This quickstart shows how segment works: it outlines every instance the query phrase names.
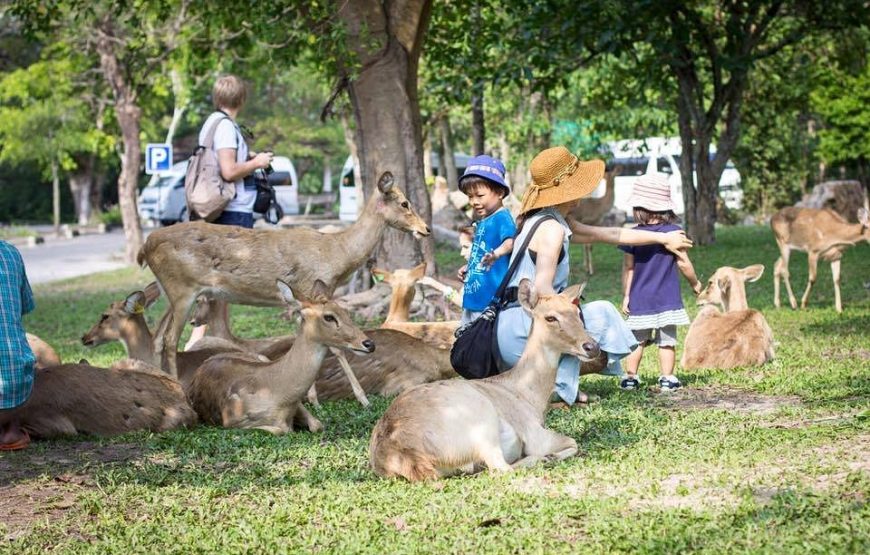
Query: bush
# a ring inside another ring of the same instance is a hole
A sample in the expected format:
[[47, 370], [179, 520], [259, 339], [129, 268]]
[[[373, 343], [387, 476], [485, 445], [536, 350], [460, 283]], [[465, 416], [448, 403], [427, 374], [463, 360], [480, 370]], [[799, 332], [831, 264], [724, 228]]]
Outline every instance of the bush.
[[115, 225], [122, 225], [122, 218], [120, 208], [118, 205], [112, 205], [97, 216], [100, 222], [108, 226]]

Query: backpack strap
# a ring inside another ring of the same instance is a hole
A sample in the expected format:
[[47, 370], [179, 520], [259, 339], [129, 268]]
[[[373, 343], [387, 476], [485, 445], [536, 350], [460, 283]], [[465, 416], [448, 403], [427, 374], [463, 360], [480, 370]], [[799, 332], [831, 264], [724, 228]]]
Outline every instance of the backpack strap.
[[201, 147], [208, 149], [213, 149], [214, 138], [218, 126], [222, 121], [226, 119], [231, 119], [227, 116], [225, 116], [216, 120], [209, 129], [206, 135], [205, 140], [205, 144]]

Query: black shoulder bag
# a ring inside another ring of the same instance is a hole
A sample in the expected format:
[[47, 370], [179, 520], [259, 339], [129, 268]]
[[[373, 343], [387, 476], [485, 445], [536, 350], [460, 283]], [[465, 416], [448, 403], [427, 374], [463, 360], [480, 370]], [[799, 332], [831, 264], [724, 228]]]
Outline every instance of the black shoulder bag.
[[497, 342], [496, 323], [499, 312], [504, 308], [503, 298], [508, 285], [526, 250], [537, 228], [542, 222], [555, 218], [546, 214], [533, 225], [516, 255], [492, 300], [477, 319], [459, 328], [455, 333], [456, 338], [451, 350], [450, 357], [451, 365], [458, 374], [467, 379], [482, 379], [499, 373], [497, 361], [500, 356]]

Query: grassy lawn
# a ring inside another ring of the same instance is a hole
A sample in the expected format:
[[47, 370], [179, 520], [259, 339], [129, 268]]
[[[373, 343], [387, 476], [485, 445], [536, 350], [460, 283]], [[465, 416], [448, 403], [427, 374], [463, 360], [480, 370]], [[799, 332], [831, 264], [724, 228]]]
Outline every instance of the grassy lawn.
[[[823, 264], [808, 311], [772, 308], [772, 267], [778, 253], [768, 227], [722, 228], [716, 246], [692, 249], [691, 256], [703, 280], [721, 265], [765, 264], [765, 276], [746, 287], [751, 307], [763, 310], [776, 336], [776, 361], [762, 367], [730, 371], [680, 372], [685, 390], [664, 395], [651, 388], [622, 393], [615, 378], [584, 378], [583, 388], [601, 397], [589, 407], [551, 411], [548, 425], [577, 439], [582, 453], [576, 458], [502, 476], [479, 475], [416, 485], [378, 479], [367, 469], [369, 432], [390, 401], [378, 398], [368, 410], [353, 402], [327, 403], [316, 413], [327, 428], [323, 434], [296, 433], [284, 437], [203, 427], [160, 434], [138, 433], [111, 439], [81, 438], [36, 443], [24, 452], [0, 455], [0, 552], [184, 553], [199, 552], [365, 552], [376, 553], [657, 552], [868, 553], [870, 542], [870, 293], [862, 284], [870, 278], [870, 248], [865, 243], [846, 252], [842, 270], [843, 315], [835, 313], [829, 265]], [[94, 364], [108, 364], [124, 355], [120, 345], [85, 350], [78, 340], [108, 303], [149, 282], [150, 274], [132, 268], [36, 288], [38, 308], [27, 320], [28, 329], [53, 344], [66, 361], [86, 357]], [[596, 274], [589, 279], [586, 298], [619, 301], [620, 254], [613, 247], [595, 246]], [[238, 335], [265, 336], [291, 331], [278, 310], [236, 307], [233, 326]], [[806, 255], [792, 256], [792, 283], [801, 293], [806, 282]], [[640, 370], [646, 386], [657, 379], [657, 357], [650, 349]], [[443, 273], [458, 265], [458, 255], [446, 247], [438, 254]], [[582, 249], [573, 248], [575, 282], [582, 280]], [[684, 284], [686, 306], [695, 313], [688, 287]]]

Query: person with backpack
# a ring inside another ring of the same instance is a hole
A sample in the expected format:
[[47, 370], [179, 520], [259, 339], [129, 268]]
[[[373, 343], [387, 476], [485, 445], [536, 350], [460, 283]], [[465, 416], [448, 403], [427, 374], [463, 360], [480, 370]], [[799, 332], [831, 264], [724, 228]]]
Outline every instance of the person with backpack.
[[253, 174], [256, 170], [268, 168], [274, 155], [270, 152], [254, 153], [250, 151], [236, 119], [246, 100], [246, 90], [244, 82], [235, 75], [224, 75], [214, 83], [212, 98], [215, 110], [205, 121], [199, 135], [199, 145], [207, 145], [209, 132], [214, 128], [212, 147], [217, 157], [222, 180], [235, 183], [235, 195], [226, 206], [221, 214], [211, 223], [229, 225], [236, 225], [247, 228], [253, 228], [253, 207], [257, 192], [254, 184], [245, 185], [245, 178]]

